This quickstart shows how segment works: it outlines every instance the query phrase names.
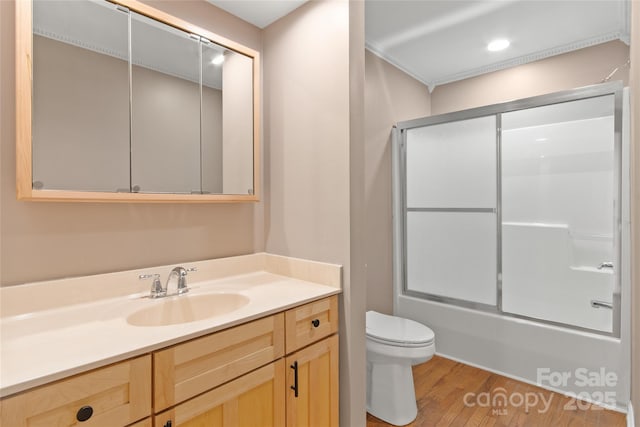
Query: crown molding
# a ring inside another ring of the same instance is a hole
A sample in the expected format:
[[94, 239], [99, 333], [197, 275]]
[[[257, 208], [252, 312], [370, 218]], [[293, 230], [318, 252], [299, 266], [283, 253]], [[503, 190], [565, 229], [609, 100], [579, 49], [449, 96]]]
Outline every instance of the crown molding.
[[[367, 50], [379, 57], [428, 87], [430, 94], [438, 86], [478, 76], [484, 74], [522, 65], [570, 52], [604, 43], [615, 40], [620, 40], [628, 45], [630, 38], [628, 33], [622, 32], [612, 32], [590, 38], [567, 44], [561, 45], [514, 58], [480, 67], [470, 69], [457, 73], [447, 75], [437, 78], [427, 80], [411, 70], [403, 66], [394, 58], [372, 44], [367, 42], [365, 46]], [[623, 7], [622, 9], [628, 12], [628, 8]]]
[[613, 32], [571, 43], [558, 46], [508, 60], [499, 62], [485, 66], [471, 69], [462, 72], [444, 76], [433, 81], [434, 87], [440, 85], [446, 84], [509, 68], [527, 64], [554, 56], [563, 54], [604, 43], [615, 40], [623, 40], [624, 35], [619, 32]]

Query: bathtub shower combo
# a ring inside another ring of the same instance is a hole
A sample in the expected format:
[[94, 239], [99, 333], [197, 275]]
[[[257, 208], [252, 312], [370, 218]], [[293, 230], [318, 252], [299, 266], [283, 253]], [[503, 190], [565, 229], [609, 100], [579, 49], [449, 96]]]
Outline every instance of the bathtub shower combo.
[[623, 410], [629, 400], [629, 308], [627, 303], [629, 288], [629, 190], [627, 93], [619, 81], [558, 93], [398, 123], [394, 135], [394, 248], [395, 314], [420, 321], [433, 329], [438, 339], [438, 352], [448, 357]]

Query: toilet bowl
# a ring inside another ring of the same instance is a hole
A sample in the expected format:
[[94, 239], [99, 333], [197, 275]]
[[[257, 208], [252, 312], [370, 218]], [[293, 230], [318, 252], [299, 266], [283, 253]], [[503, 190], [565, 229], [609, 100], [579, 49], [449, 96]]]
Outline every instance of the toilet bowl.
[[417, 409], [412, 371], [411, 366], [429, 361], [435, 351], [435, 343], [433, 331], [423, 324], [407, 319], [383, 314], [369, 310], [366, 314], [367, 395], [367, 411], [374, 416], [390, 424], [401, 426], [411, 422], [417, 417]]

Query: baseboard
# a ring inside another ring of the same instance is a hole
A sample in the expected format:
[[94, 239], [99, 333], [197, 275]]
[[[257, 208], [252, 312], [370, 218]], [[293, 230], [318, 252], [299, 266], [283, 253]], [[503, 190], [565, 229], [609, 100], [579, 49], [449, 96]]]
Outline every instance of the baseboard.
[[[464, 360], [456, 357], [441, 353], [436, 351], [435, 355], [474, 367], [525, 383], [551, 391], [567, 397], [567, 392], [557, 388], [546, 385], [541, 385], [531, 380], [514, 375]], [[623, 413], [627, 413], [631, 407], [630, 405], [603, 405], [602, 403], [593, 401], [589, 399], [584, 399], [586, 402], [612, 410]], [[632, 423], [626, 427], [635, 427]]]
[[626, 417], [627, 423], [627, 427], [635, 427], [634, 413], [632, 404], [630, 401], [628, 404], [627, 415], [627, 419]]

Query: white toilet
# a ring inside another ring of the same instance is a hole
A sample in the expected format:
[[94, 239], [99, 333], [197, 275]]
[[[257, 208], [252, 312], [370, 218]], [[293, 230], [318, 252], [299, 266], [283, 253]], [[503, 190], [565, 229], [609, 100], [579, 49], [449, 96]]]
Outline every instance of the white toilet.
[[367, 411], [374, 416], [393, 425], [405, 425], [413, 421], [417, 415], [417, 409], [412, 371], [411, 366], [429, 361], [435, 351], [434, 332], [426, 326], [415, 321], [394, 316], [390, 316], [369, 310], [366, 314], [367, 393]]

